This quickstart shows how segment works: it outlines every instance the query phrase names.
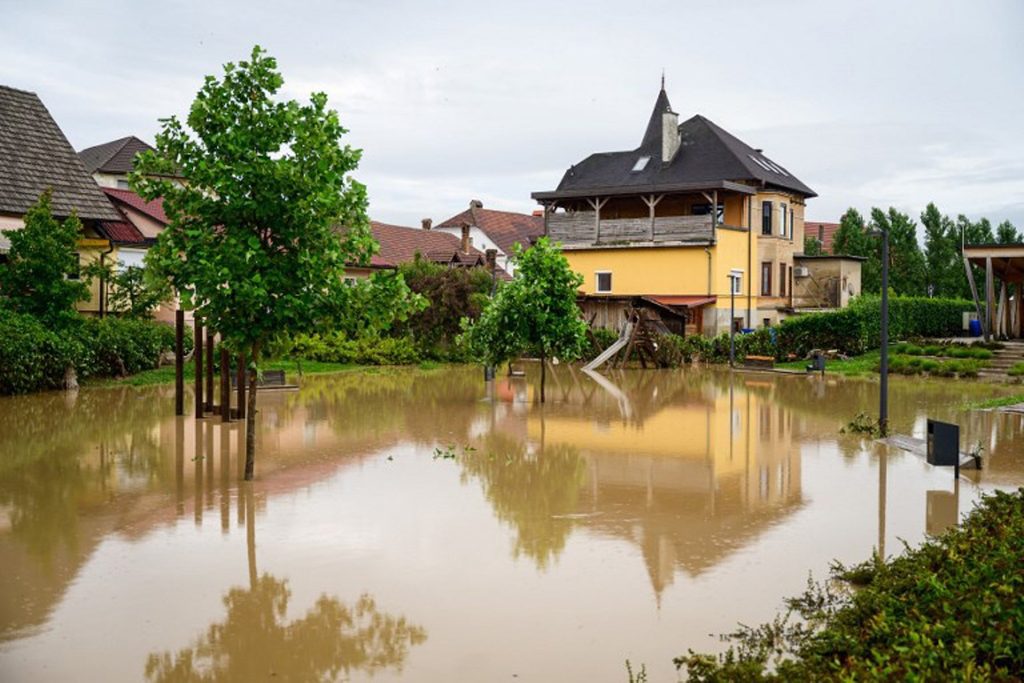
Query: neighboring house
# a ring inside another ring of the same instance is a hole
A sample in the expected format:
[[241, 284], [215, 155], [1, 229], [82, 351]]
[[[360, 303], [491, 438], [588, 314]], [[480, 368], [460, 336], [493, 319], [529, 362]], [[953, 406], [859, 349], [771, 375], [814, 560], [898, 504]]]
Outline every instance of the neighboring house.
[[[53, 189], [52, 210], [55, 216], [62, 219], [74, 212], [83, 224], [82, 236], [78, 243], [80, 264], [84, 267], [94, 261], [116, 258], [117, 249], [104, 224], [121, 222], [123, 218], [92, 179], [61, 130], [36, 94], [0, 85], [0, 231], [22, 229], [24, 214], [47, 188]], [[81, 311], [91, 313], [102, 312], [104, 304], [104, 293], [98, 282], [93, 282], [91, 299], [78, 305]], [[10, 244], [0, 233], [0, 251], [6, 251]], [[78, 272], [68, 277], [80, 277]]]
[[[464, 231], [470, 245], [484, 251], [495, 248], [497, 266], [514, 275], [514, 265], [511, 260], [516, 243], [527, 249], [535, 240], [544, 235], [544, 221], [541, 213], [532, 215], [486, 209], [479, 200], [471, 200], [468, 209], [442, 222], [433, 229], [439, 232], [446, 232], [463, 239]], [[430, 219], [424, 219], [423, 226], [426, 230], [432, 229]]]
[[817, 239], [821, 246], [821, 250], [823, 254], [831, 254], [835, 234], [840, 227], [840, 223], [820, 222], [811, 222], [805, 222], [805, 237]]
[[153, 147], [136, 137], [130, 136], [84, 149], [78, 152], [79, 157], [86, 169], [101, 187], [106, 187], [124, 189], [129, 189], [128, 174], [133, 170], [135, 156], [139, 153], [145, 151], [155, 151]]
[[794, 285], [793, 308], [798, 312], [827, 309], [845, 308], [852, 298], [861, 293], [861, 274], [862, 264], [868, 259], [858, 256], [834, 255], [826, 253], [818, 256], [798, 254], [794, 256]]
[[[805, 201], [817, 195], [786, 168], [698, 114], [680, 124], [663, 88], [659, 93], [640, 145], [634, 150], [593, 154], [567, 170], [556, 190], [532, 194], [543, 205], [546, 233], [561, 244], [572, 267], [585, 277], [580, 300], [586, 316], [600, 326], [619, 327], [624, 307], [640, 305], [657, 310], [669, 328], [677, 332], [715, 334], [727, 330], [775, 324], [793, 310], [794, 255], [803, 251]], [[730, 292], [734, 295], [735, 313], [730, 322]]]
[[368, 266], [349, 265], [346, 269], [346, 276], [353, 278], [368, 277], [373, 271], [397, 268], [400, 264], [413, 261], [417, 254], [430, 261], [451, 267], [465, 267], [482, 266], [486, 264], [486, 257], [484, 253], [470, 245], [468, 239], [461, 239], [445, 232], [426, 230], [371, 221], [371, 234], [380, 247], [378, 253], [373, 256]]

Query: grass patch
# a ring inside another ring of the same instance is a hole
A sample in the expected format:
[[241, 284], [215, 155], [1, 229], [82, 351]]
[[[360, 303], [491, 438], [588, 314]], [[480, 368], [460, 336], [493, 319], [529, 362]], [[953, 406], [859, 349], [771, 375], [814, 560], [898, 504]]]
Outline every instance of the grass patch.
[[1013, 365], [1008, 369], [1007, 374], [1010, 376], [1015, 377], [1024, 376], [1024, 362], [1018, 362]]
[[[172, 365], [144, 371], [122, 378], [105, 378], [94, 380], [87, 380], [84, 384], [88, 386], [151, 386], [169, 384], [173, 384], [175, 380], [175, 367]], [[300, 370], [302, 374], [322, 374], [363, 369], [363, 366], [341, 363], [334, 363], [315, 361], [275, 360], [261, 364], [262, 370], [283, 370], [288, 374], [298, 375]], [[195, 369], [194, 362], [190, 361], [185, 364], [183, 375], [186, 384], [193, 382]]]
[[[826, 372], [831, 373], [852, 376], [873, 374], [877, 372], [876, 368], [880, 361], [880, 352], [876, 350], [868, 352], [862, 355], [845, 359], [827, 360], [826, 365]], [[810, 361], [804, 360], [776, 363], [776, 368], [795, 370], [805, 370]]]
[[788, 611], [770, 623], [755, 627], [743, 626], [725, 638], [733, 644], [720, 656], [691, 652], [675, 659], [676, 667], [688, 671], [688, 680], [700, 682], [739, 681], [864, 681], [904, 680], [1011, 681], [1024, 677], [1024, 598], [1020, 589], [1024, 576], [1024, 487], [1012, 493], [998, 492], [985, 497], [964, 521], [961, 526], [887, 561], [871, 559], [853, 568], [833, 565], [831, 582], [809, 582], [805, 594], [787, 601]]
[[1024, 393], [1010, 395], [988, 399], [981, 401], [969, 402], [963, 405], [965, 409], [969, 409], [980, 410], [989, 409], [1024, 403]]

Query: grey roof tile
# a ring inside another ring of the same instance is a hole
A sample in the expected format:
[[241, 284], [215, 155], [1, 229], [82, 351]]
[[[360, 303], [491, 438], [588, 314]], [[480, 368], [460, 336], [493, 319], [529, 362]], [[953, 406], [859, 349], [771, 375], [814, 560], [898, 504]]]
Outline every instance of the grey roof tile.
[[154, 149], [151, 145], [134, 136], [130, 136], [84, 149], [78, 152], [79, 157], [82, 161], [87, 171], [115, 174], [126, 174], [134, 170], [134, 160], [137, 153]]

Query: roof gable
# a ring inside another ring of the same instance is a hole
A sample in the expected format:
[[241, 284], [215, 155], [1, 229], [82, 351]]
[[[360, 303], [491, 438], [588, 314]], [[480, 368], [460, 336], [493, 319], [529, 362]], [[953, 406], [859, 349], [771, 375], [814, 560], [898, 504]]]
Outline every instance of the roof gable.
[[460, 263], [475, 262], [483, 257], [483, 253], [471, 246], [469, 252], [461, 252], [461, 241], [458, 237], [442, 231], [426, 230], [371, 221], [371, 234], [380, 246], [379, 252], [375, 255], [370, 265], [389, 266], [396, 266], [401, 263], [413, 261], [417, 252], [430, 261]]
[[120, 204], [126, 205], [136, 210], [157, 221], [166, 225], [169, 221], [164, 210], [162, 197], [152, 201], [147, 201], [133, 191], [123, 189], [102, 187], [102, 192], [114, 201], [115, 205]]
[[118, 221], [122, 218], [102, 193], [85, 168], [61, 130], [36, 94], [0, 85], [0, 213], [24, 215], [47, 188], [53, 188], [52, 209], [56, 216], [66, 216], [74, 211], [81, 219]]
[[[651, 187], [665, 188], [674, 185], [692, 185], [696, 183], [748, 182], [789, 190], [811, 198], [815, 192], [783, 167], [765, 156], [761, 151], [751, 147], [703, 116], [697, 114], [679, 125], [680, 149], [668, 164], [660, 162], [663, 132], [662, 115], [672, 108], [663, 89], [659, 94], [640, 146], [633, 150], [592, 154], [566, 171], [555, 193], [588, 190], [606, 190], [610, 188], [637, 188], [638, 192]], [[644, 157], [650, 157], [646, 165], [637, 163]]]
[[134, 170], [134, 160], [136, 155], [141, 152], [150, 150], [155, 151], [153, 147], [135, 136], [130, 136], [84, 149], [77, 153], [87, 171], [115, 174], [126, 174]]

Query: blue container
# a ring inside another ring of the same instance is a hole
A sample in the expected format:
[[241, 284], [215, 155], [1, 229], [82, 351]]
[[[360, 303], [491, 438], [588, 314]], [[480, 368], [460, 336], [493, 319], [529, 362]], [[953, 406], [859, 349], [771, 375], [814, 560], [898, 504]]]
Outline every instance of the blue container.
[[969, 321], [969, 335], [973, 337], [979, 337], [982, 333], [980, 320], [974, 319]]
[[741, 331], [744, 334], [749, 334], [755, 331], [751, 328], [742, 328]]

